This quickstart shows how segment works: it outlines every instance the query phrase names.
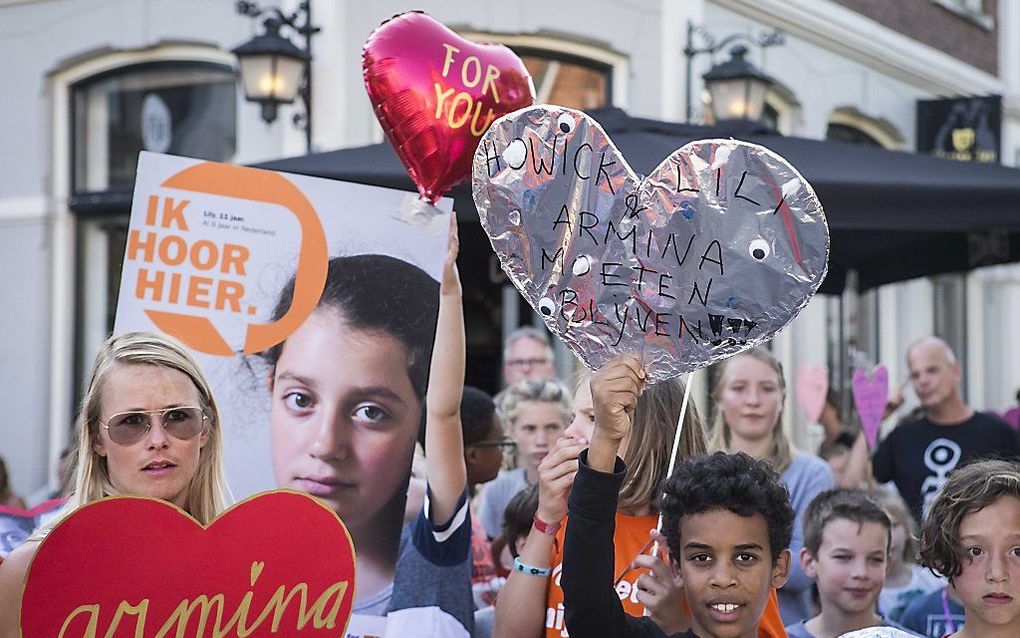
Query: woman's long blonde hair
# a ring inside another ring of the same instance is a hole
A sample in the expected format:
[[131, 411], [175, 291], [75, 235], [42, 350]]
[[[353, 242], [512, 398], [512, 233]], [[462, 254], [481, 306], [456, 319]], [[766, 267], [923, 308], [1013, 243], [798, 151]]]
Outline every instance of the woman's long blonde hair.
[[198, 364], [179, 342], [167, 336], [142, 332], [134, 332], [108, 338], [97, 356], [75, 426], [77, 443], [72, 450], [73, 490], [66, 504], [50, 524], [39, 530], [33, 537], [44, 537], [55, 523], [83, 505], [118, 493], [110, 481], [106, 458], [98, 454], [94, 448], [99, 436], [101, 406], [106, 374], [119, 365], [148, 365], [168, 368], [179, 371], [188, 377], [199, 392], [201, 406], [208, 419], [208, 439], [201, 449], [198, 467], [189, 487], [186, 510], [200, 523], [209, 524], [225, 507], [228, 496], [222, 474], [222, 440], [220, 415], [209, 384]]
[[[680, 415], [685, 387], [679, 379], [671, 379], [646, 387], [637, 402], [627, 445], [623, 457], [628, 470], [620, 491], [618, 508], [624, 512], [641, 510], [648, 506], [658, 512]], [[707, 448], [704, 429], [693, 401], [689, 401], [683, 424], [677, 457], [677, 463], [692, 456], [705, 453]]]
[[720, 397], [727, 380], [727, 372], [732, 362], [739, 357], [750, 357], [767, 365], [776, 373], [782, 396], [779, 414], [772, 431], [773, 443], [771, 450], [766, 459], [771, 462], [776, 471], [781, 474], [789, 467], [793, 460], [795, 451], [782, 426], [783, 404], [785, 403], [786, 391], [785, 379], [780, 365], [773, 355], [763, 348], [755, 348], [733, 356], [717, 364], [715, 370], [715, 380], [712, 399], [714, 406], [712, 433], [709, 446], [712, 451], [731, 452], [731, 433], [719, 404]]
[[[619, 495], [618, 509], [626, 512], [641, 511], [648, 507], [658, 511], [680, 414], [685, 386], [678, 378], [646, 386], [636, 405], [627, 445], [623, 455], [627, 470]], [[704, 428], [694, 403], [689, 400], [677, 455], [677, 463], [689, 457], [705, 453], [707, 446]], [[586, 372], [577, 381], [575, 391], [589, 386], [592, 372]]]

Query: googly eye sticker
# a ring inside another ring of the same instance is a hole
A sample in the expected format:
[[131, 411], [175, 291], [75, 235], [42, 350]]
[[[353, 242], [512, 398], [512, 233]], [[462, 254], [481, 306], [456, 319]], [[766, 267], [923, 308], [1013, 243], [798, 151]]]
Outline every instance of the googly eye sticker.
[[518, 167], [523, 166], [527, 156], [527, 147], [523, 140], [515, 139], [503, 150], [502, 157], [509, 167]]
[[574, 276], [582, 276], [591, 271], [591, 258], [586, 255], [578, 255], [575, 259], [572, 265], [572, 272]]
[[574, 129], [576, 125], [574, 118], [569, 113], [562, 113], [557, 120], [557, 130], [561, 133], [571, 133]]
[[749, 245], [748, 251], [752, 258], [761, 261], [767, 258], [771, 253], [771, 247], [768, 241], [763, 238], [759, 238], [752, 241]]
[[555, 310], [555, 304], [551, 298], [545, 297], [540, 300], [538, 304], [538, 308], [540, 313], [545, 316], [552, 316]]

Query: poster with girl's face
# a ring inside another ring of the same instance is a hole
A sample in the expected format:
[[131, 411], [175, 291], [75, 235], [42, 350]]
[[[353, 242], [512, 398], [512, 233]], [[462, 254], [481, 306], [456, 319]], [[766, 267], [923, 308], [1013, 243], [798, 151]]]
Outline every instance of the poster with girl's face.
[[115, 327], [117, 333], [139, 330], [168, 333], [182, 341], [196, 355], [212, 385], [222, 418], [225, 474], [234, 499], [281, 486], [314, 495], [336, 511], [350, 530], [359, 561], [355, 614], [383, 615], [389, 598], [414, 445], [421, 422], [438, 304], [439, 279], [447, 246], [450, 200], [439, 202], [440, 211], [423, 212], [409, 193], [387, 189], [142, 152], [138, 168]]

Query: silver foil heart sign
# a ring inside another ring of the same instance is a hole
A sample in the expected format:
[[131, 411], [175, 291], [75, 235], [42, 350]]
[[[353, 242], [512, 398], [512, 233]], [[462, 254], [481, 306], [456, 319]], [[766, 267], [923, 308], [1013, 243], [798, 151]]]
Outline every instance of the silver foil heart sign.
[[484, 227], [507, 275], [553, 331], [592, 369], [621, 353], [640, 358], [652, 383], [689, 372], [767, 341], [788, 324], [809, 301], [826, 275], [829, 239], [822, 206], [810, 185], [787, 161], [764, 147], [735, 140], [702, 140], [687, 144], [670, 155], [648, 177], [637, 176], [597, 122], [580, 111], [540, 104], [499, 118], [482, 138], [473, 159], [473, 195]]

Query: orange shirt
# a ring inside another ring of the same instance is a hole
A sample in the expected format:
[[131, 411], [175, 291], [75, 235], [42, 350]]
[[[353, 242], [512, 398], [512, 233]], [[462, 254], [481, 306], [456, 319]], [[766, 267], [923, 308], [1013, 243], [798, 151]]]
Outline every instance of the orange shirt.
[[[636, 580], [649, 570], [633, 569], [627, 571], [630, 564], [641, 552], [648, 553], [649, 530], [655, 528], [658, 522], [657, 515], [631, 516], [617, 513], [614, 540], [615, 552], [614, 575], [618, 578], [624, 575], [615, 588], [626, 613], [636, 617], [644, 615], [646, 609], [637, 600]], [[564, 638], [568, 636], [564, 621], [563, 593], [560, 584], [560, 577], [562, 569], [562, 550], [566, 524], [566, 520], [556, 536], [551, 563], [553, 570], [548, 582], [545, 638]], [[778, 601], [775, 590], [772, 590], [759, 623], [759, 638], [788, 638], [779, 612]], [[667, 547], [660, 548], [663, 558], [668, 553]]]

